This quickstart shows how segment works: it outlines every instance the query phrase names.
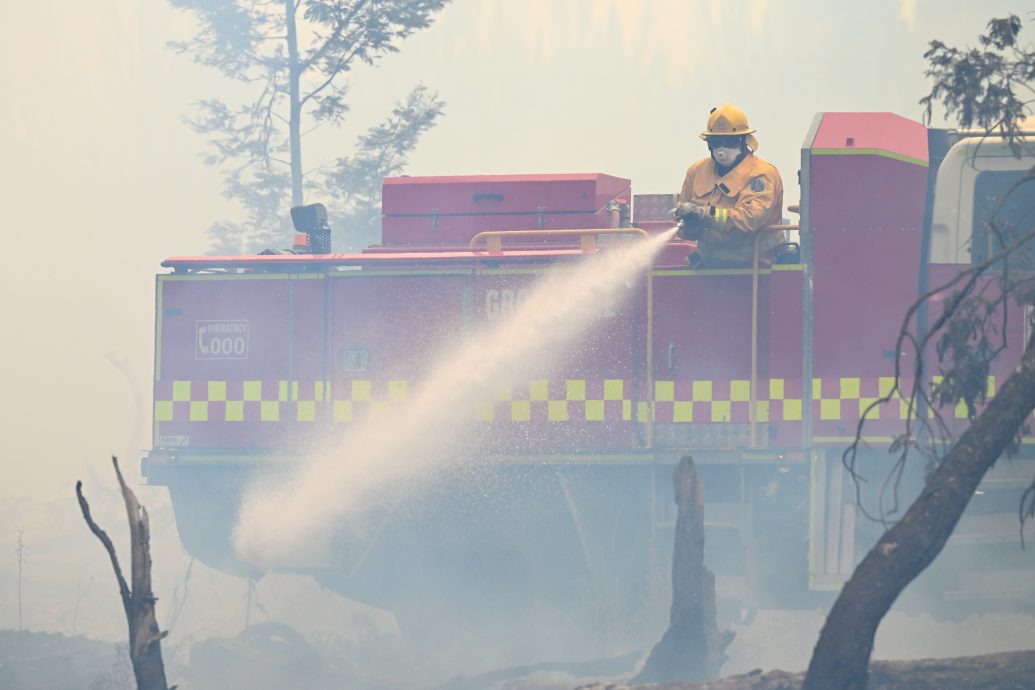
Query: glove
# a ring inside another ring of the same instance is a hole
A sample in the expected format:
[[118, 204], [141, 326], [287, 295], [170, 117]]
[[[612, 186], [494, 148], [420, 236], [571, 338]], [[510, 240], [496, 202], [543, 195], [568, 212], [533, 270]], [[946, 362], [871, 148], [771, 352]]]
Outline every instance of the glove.
[[695, 220], [700, 220], [706, 217], [708, 213], [707, 207], [702, 205], [691, 202], [684, 202], [675, 208], [672, 212], [676, 220], [682, 221]]
[[700, 223], [690, 222], [692, 216], [687, 216], [679, 223], [677, 230], [677, 236], [684, 240], [695, 241], [699, 240], [704, 230], [704, 226]]

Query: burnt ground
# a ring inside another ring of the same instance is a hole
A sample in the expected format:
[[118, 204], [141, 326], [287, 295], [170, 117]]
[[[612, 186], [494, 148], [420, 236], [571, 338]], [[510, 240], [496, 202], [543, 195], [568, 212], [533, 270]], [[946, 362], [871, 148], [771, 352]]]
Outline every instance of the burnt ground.
[[[163, 643], [163, 655], [169, 682], [185, 690], [227, 690], [238, 688], [253, 690], [336, 690], [343, 688], [386, 690], [396, 687], [391, 679], [376, 677], [365, 671], [361, 655], [340, 647], [332, 652], [316, 646], [285, 624], [268, 623], [252, 626], [233, 638], [210, 638], [191, 644], [185, 663], [176, 663], [176, 651]], [[0, 630], [0, 690], [136, 690], [126, 646], [84, 638], [30, 631]], [[384, 665], [374, 660], [375, 667]]]
[[[105, 690], [117, 688], [123, 670], [129, 671], [128, 665], [123, 669], [121, 660], [128, 664], [128, 659], [114, 644], [92, 640], [80, 636], [70, 637], [58, 634], [0, 629], [0, 690], [57, 690], [62, 689]], [[127, 678], [132, 679], [131, 670]]]
[[[245, 687], [264, 690], [342, 688], [385, 689], [423, 687], [419, 680], [400, 683], [366, 674], [362, 657], [340, 649], [336, 655], [311, 644], [284, 625], [255, 626], [236, 638], [216, 638], [195, 644], [185, 665], [168, 664], [170, 679], [185, 690]], [[132, 674], [124, 647], [81, 637], [26, 631], [0, 630], [0, 690], [133, 690]], [[798, 690], [804, 674], [779, 671], [756, 671], [702, 684], [676, 683], [632, 685], [625, 681], [598, 679], [620, 674], [633, 660], [629, 656], [592, 664], [553, 664], [521, 668], [428, 685], [467, 690], [671, 690]], [[1035, 687], [1035, 651], [1018, 651], [967, 657], [913, 661], [876, 661], [871, 667], [870, 690], [1023, 690]]]
[[[911, 661], [878, 661], [872, 663], [868, 690], [1029, 690], [1035, 686], [1035, 651], [1019, 651], [968, 657]], [[669, 683], [642, 685], [601, 682], [578, 686], [579, 690], [705, 690], [799, 690], [804, 673], [789, 673], [781, 671], [756, 671], [703, 684]]]

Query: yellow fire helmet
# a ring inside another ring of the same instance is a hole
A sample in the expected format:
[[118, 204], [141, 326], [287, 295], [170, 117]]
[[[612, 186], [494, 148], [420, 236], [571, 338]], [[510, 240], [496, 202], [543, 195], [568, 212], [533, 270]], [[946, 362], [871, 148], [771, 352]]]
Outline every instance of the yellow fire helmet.
[[752, 135], [756, 130], [750, 127], [747, 116], [743, 110], [729, 103], [725, 103], [721, 106], [711, 110], [707, 123], [707, 129], [700, 134], [700, 138], [707, 140], [709, 136], [747, 135], [746, 144], [751, 151], [755, 151], [758, 146], [757, 139]]

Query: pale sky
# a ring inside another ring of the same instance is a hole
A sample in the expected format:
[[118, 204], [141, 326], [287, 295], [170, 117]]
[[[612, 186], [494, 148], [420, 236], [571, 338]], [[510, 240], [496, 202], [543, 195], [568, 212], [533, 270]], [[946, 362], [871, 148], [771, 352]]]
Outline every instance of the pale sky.
[[[323, 130], [306, 156], [307, 169], [347, 149], [357, 132], [376, 121], [418, 80], [438, 91], [447, 104], [444, 116], [411, 158], [410, 174], [600, 172], [630, 177], [636, 193], [676, 191], [686, 166], [706, 151], [697, 136], [711, 107], [728, 100], [746, 109], [762, 143], [758, 153], [782, 169], [789, 204], [798, 198], [795, 181], [800, 145], [815, 113], [826, 110], [887, 110], [918, 119], [925, 89], [922, 54], [932, 37], [954, 44], [973, 42], [989, 17], [1029, 11], [1031, 4], [1009, 0], [880, 0], [851, 6], [819, 0], [455, 0], [431, 28], [413, 37], [377, 68], [357, 71], [352, 81], [353, 116], [344, 131]], [[8, 224], [6, 269], [0, 274], [6, 323], [0, 362], [11, 393], [3, 397], [2, 455], [20, 459], [18, 475], [64, 481], [83, 457], [123, 451], [133, 438], [130, 389], [104, 353], [126, 356], [147, 396], [152, 340], [153, 275], [166, 255], [203, 252], [205, 227], [236, 212], [222, 196], [218, 175], [201, 163], [202, 141], [182, 123], [196, 100], [240, 89], [166, 48], [167, 41], [188, 36], [192, 22], [157, 0], [97, 0], [93, 2], [3, 3], [0, 17], [11, 30], [0, 46], [0, 127], [6, 164], [0, 171], [0, 192]], [[4, 491], [21, 491], [17, 477]]]
[[[4, 320], [0, 367], [6, 388], [1, 404], [0, 455], [7, 465], [0, 500], [70, 489], [77, 477], [105, 466], [110, 452], [124, 454], [132, 467], [148, 443], [154, 277], [164, 256], [204, 252], [204, 228], [236, 211], [222, 196], [218, 174], [201, 163], [202, 141], [181, 122], [197, 99], [236, 93], [223, 79], [165, 48], [167, 41], [188, 36], [192, 23], [159, 0], [39, 1], [0, 4], [0, 20], [7, 29], [0, 45], [0, 134], [5, 165], [0, 168], [0, 201], [7, 229], [0, 283]], [[600, 172], [632, 178], [635, 193], [674, 192], [687, 165], [707, 152], [698, 137], [710, 108], [729, 100], [747, 111], [761, 143], [759, 153], [782, 171], [788, 204], [799, 199], [795, 179], [801, 142], [816, 112], [844, 110], [889, 111], [919, 119], [917, 100], [927, 92], [922, 55], [932, 37], [956, 45], [974, 42], [989, 18], [1013, 12], [1027, 18], [1033, 3], [1010, 0], [877, 0], [853, 4], [813, 0], [454, 0], [430, 29], [416, 35], [376, 68], [356, 71], [352, 91], [353, 117], [344, 131], [318, 133], [323, 152], [307, 151], [306, 168], [347, 150], [356, 133], [376, 121], [417, 81], [437, 90], [446, 103], [445, 115], [411, 158], [410, 174]], [[136, 411], [132, 387], [105, 355], [126, 359], [146, 406], [143, 418]], [[1035, 25], [1026, 19], [1023, 38], [1035, 40]]]

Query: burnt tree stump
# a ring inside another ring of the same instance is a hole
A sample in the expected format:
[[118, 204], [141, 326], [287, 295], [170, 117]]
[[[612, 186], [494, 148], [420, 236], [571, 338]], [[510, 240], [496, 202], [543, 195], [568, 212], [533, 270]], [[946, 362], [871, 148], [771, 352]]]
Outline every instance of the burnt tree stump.
[[160, 631], [155, 614], [155, 598], [151, 584], [150, 531], [148, 514], [124, 480], [118, 465], [117, 458], [113, 456], [112, 461], [125, 505], [130, 528], [131, 544], [131, 589], [124, 577], [111, 539], [93, 520], [88, 503], [83, 495], [81, 480], [76, 483], [76, 494], [85, 521], [92, 532], [102, 543], [112, 563], [128, 625], [130, 656], [138, 690], [176, 690], [167, 684], [159, 642], [168, 634]]
[[719, 634], [716, 619], [715, 575], [704, 566], [704, 509], [703, 489], [691, 456], [684, 456], [674, 470], [673, 478], [677, 508], [672, 573], [672, 601], [669, 627], [658, 644], [654, 646], [643, 668], [633, 681], [639, 683], [677, 681], [706, 681], [716, 678], [726, 657], [724, 651], [733, 636]]

